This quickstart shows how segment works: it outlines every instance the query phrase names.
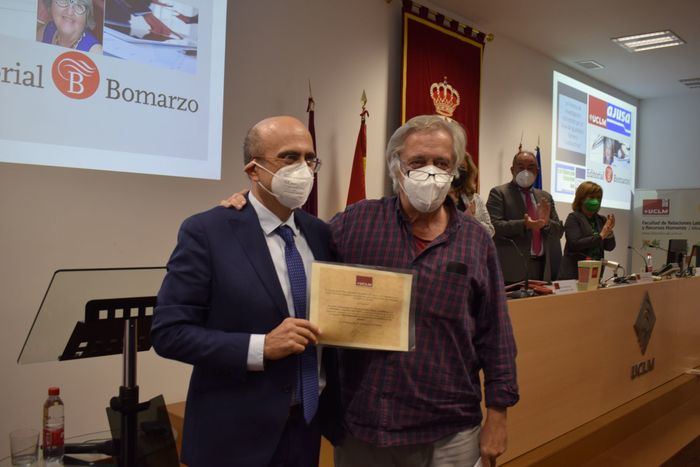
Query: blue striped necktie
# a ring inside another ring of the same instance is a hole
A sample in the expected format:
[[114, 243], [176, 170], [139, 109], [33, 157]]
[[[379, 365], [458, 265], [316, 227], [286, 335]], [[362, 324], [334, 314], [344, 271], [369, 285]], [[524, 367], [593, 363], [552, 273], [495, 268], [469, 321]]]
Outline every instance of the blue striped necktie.
[[[281, 225], [275, 231], [285, 242], [285, 256], [295, 312], [295, 318], [306, 319], [306, 299], [307, 295], [306, 284], [306, 278], [303, 261], [296, 247], [292, 229], [286, 225]], [[297, 394], [301, 395], [304, 417], [308, 425], [313, 418], [317, 410], [319, 385], [316, 347], [310, 343], [299, 357], [299, 374]]]

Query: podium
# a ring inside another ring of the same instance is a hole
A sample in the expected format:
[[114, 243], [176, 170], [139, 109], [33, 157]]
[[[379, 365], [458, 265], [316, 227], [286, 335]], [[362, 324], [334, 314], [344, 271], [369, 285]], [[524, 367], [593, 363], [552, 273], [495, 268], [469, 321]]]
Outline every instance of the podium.
[[139, 402], [139, 388], [137, 384], [137, 352], [151, 349], [149, 334], [156, 299], [155, 295], [161, 284], [166, 271], [163, 267], [149, 268], [89, 269], [59, 270], [54, 273], [18, 359], [20, 364], [81, 359], [123, 354], [122, 383], [116, 397], [111, 398], [107, 413], [112, 435], [112, 441], [95, 444], [66, 445], [65, 465], [81, 465], [79, 460], [70, 458], [70, 454], [101, 453], [116, 456], [120, 467], [179, 467], [172, 431], [162, 395], [143, 403]]

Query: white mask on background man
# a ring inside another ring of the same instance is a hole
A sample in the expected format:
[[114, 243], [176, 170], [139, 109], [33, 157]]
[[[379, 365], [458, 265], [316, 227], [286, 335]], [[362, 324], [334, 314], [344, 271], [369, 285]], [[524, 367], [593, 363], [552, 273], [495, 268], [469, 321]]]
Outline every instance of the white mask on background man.
[[[429, 176], [427, 180], [419, 181], [404, 175], [403, 182], [399, 184], [406, 194], [412, 206], [420, 212], [424, 213], [433, 212], [443, 204], [451, 186], [451, 182], [437, 182], [434, 176]], [[449, 173], [432, 165], [428, 165], [419, 170], [432, 174], [447, 174]]]
[[531, 187], [535, 180], [535, 175], [531, 172], [527, 170], [522, 170], [516, 174], [515, 181], [521, 188], [527, 188]]
[[285, 166], [274, 173], [256, 162], [255, 164], [272, 175], [271, 189], [269, 190], [258, 180], [259, 186], [269, 193], [277, 198], [281, 204], [290, 209], [295, 209], [301, 207], [306, 201], [313, 187], [314, 179], [314, 174], [310, 167], [303, 161], [296, 164]]

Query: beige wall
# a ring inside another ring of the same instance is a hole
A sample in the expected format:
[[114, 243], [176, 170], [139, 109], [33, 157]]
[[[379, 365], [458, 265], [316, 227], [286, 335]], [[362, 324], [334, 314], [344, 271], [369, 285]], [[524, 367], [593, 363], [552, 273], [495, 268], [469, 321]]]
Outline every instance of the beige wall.
[[700, 188], [700, 160], [698, 156], [700, 145], [700, 132], [696, 131], [700, 123], [700, 94], [696, 94], [643, 100], [640, 106], [639, 137], [641, 151], [640, 156], [645, 162], [639, 166], [637, 187], [641, 189], [667, 189]]
[[[543, 171], [543, 187], [549, 191], [550, 181], [552, 109], [552, 75], [554, 70], [558, 71], [633, 104], [638, 105], [638, 100], [592, 79], [504, 36], [497, 35], [495, 40], [487, 45], [484, 57], [482, 80], [480, 162], [481, 184], [480, 195], [486, 198], [491, 187], [511, 180], [509, 168], [523, 133], [523, 146], [534, 150], [539, 136]], [[629, 226], [631, 219], [630, 211], [603, 209], [602, 213], [610, 212], [616, 215], [615, 235], [617, 243], [616, 249], [605, 257], [626, 265], [628, 261]], [[563, 223], [571, 210], [569, 203], [556, 203], [556, 210]]]
[[[349, 2], [315, 0], [279, 2], [229, 1], [226, 68], [222, 181], [213, 181], [9, 164], [0, 164], [0, 318], [0, 371], [2, 378], [0, 398], [0, 458], [9, 455], [8, 431], [21, 426], [40, 427], [41, 409], [47, 386], [60, 385], [66, 406], [67, 436], [105, 429], [104, 407], [121, 382], [120, 356], [73, 362], [19, 365], [15, 362], [54, 269], [164, 265], [172, 249], [178, 226], [187, 215], [209, 208], [223, 197], [248, 185], [241, 171], [241, 140], [248, 126], [266, 115], [286, 113], [305, 119], [307, 81], [310, 77], [316, 102], [318, 153], [325, 163], [320, 176], [320, 217], [327, 219], [344, 205], [359, 121], [359, 98], [364, 88], [369, 98], [367, 184], [369, 197], [380, 197], [387, 189], [382, 151], [387, 138], [399, 122], [400, 62], [400, 3], [365, 0]], [[509, 180], [508, 168], [523, 129], [527, 146], [533, 146], [540, 134], [544, 168], [549, 167], [552, 69], [569, 72], [551, 60], [502, 36], [486, 47], [483, 78], [481, 145], [482, 195], [487, 196], [489, 187]], [[139, 354], [139, 382], [143, 399], [162, 393], [169, 402], [185, 399], [189, 367], [164, 360], [150, 352]], [[625, 256], [628, 216], [618, 211], [618, 248], [614, 256]], [[569, 212], [566, 206], [556, 205], [562, 219]], [[545, 170], [545, 186], [550, 180]]]

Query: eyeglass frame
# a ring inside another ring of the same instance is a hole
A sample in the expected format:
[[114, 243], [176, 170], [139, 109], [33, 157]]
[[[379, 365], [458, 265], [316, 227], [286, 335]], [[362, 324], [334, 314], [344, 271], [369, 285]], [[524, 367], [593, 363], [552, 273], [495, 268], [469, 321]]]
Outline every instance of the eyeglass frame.
[[[53, 3], [62, 8], [66, 8], [71, 7], [75, 14], [79, 16], [86, 16], [88, 8], [85, 4], [80, 3], [76, 0], [53, 0]], [[78, 11], [82, 8], [82, 12]]]
[[[421, 168], [417, 169], [407, 169], [407, 165], [402, 162], [401, 164], [404, 170], [406, 177], [416, 181], [426, 181], [432, 176], [437, 183], [451, 183], [454, 179], [455, 175], [448, 172], [446, 173], [430, 173], [425, 171]], [[412, 172], [416, 172], [421, 174], [425, 174], [425, 178], [419, 178], [411, 177]], [[439, 180], [437, 176], [444, 177], [449, 177], [449, 180], [443, 181]]]
[[[278, 153], [274, 159], [262, 157], [254, 157], [253, 159], [268, 161], [272, 162], [275, 161], [281, 161], [282, 166], [290, 166], [296, 164], [302, 156], [300, 153], [293, 151]], [[305, 154], [304, 161], [309, 168], [311, 168], [314, 174], [318, 173], [322, 164], [321, 160], [314, 154]]]

